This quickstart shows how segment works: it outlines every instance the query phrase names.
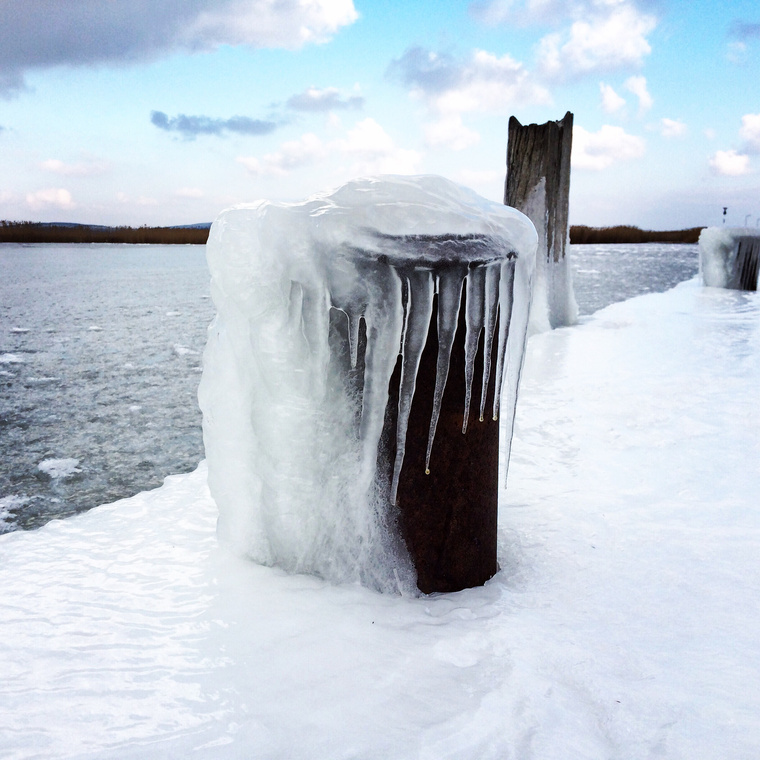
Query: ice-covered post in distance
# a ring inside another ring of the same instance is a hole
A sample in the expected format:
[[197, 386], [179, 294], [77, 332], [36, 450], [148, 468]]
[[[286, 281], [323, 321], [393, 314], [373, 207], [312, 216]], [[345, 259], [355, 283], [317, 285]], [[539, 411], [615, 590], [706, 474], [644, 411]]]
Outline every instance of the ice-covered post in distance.
[[501, 448], [508, 459], [518, 382], [524, 354], [537, 235], [531, 222], [517, 211], [486, 200], [440, 177], [359, 178], [330, 193], [291, 204], [264, 201], [224, 211], [211, 228], [207, 251], [217, 315], [209, 330], [200, 391], [210, 490], [219, 507], [219, 537], [258, 562], [297, 572], [313, 573], [336, 582], [357, 582], [382, 591], [449, 591], [483, 583], [496, 571], [496, 527], [499, 449], [499, 415], [507, 437]]
[[508, 134], [507, 163], [504, 203], [525, 213], [536, 226], [539, 238], [536, 260], [536, 273], [531, 320], [531, 333], [576, 323], [578, 311], [573, 290], [571, 272], [567, 255], [570, 172], [572, 140], [573, 113], [567, 112], [563, 119], [542, 124], [523, 125], [513, 116], [509, 119]]
[[760, 232], [746, 228], [737, 228], [714, 227], [703, 229], [699, 237], [700, 269], [705, 285], [723, 288], [752, 291], [758, 290], [758, 274], [760, 267]]

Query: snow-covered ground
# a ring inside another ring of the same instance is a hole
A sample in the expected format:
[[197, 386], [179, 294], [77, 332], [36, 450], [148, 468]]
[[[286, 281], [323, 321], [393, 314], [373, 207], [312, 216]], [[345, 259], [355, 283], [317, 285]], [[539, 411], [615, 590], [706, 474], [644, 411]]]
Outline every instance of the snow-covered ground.
[[204, 469], [168, 479], [163, 487], [30, 532], [16, 532], [0, 537], [0, 755], [4, 758], [322, 758], [551, 760], [653, 758], [755, 760], [760, 737], [760, 294], [704, 288], [691, 280], [672, 291], [616, 304], [574, 326], [530, 338], [508, 483], [501, 516], [500, 573], [483, 588], [424, 598], [393, 597], [261, 567], [230, 556], [215, 543], [215, 507], [208, 496]]

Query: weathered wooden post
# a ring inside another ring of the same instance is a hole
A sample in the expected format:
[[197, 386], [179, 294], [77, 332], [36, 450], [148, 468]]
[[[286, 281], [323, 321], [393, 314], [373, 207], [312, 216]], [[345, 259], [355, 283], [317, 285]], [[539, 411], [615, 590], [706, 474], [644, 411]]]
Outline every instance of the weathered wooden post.
[[758, 284], [758, 271], [760, 260], [760, 236], [746, 236], [739, 239], [737, 243], [737, 249], [735, 275], [729, 287], [747, 291], [756, 291]]
[[524, 356], [537, 235], [527, 217], [437, 177], [385, 177], [358, 179], [329, 194], [318, 195], [297, 204], [265, 202], [226, 211], [213, 223], [207, 250], [217, 314], [206, 349], [200, 391], [210, 490], [219, 508], [219, 536], [252, 559], [296, 572], [311, 572], [338, 582], [359, 582], [380, 590], [453, 591], [484, 583], [497, 571], [496, 540], [500, 453], [508, 461], [519, 378]]
[[[471, 369], [470, 388], [473, 400], [466, 409], [467, 384], [466, 339], [466, 302], [461, 303], [440, 409], [430, 463], [426, 463], [430, 421], [432, 416], [439, 358], [438, 293], [417, 375], [417, 385], [408, 422], [404, 466], [401, 471], [396, 502], [401, 533], [416, 571], [418, 588], [425, 593], [455, 591], [484, 584], [497, 572], [497, 533], [499, 474], [499, 422], [492, 412], [495, 389], [501, 385], [496, 374], [502, 370], [493, 359], [485, 367], [489, 379], [483, 385], [485, 339], [492, 345], [494, 337], [498, 338], [498, 324], [492, 322], [475, 338], [477, 349]], [[390, 384], [387, 422], [384, 435], [394, 456], [401, 363], [400, 358]], [[481, 390], [485, 387], [487, 392], [481, 405]]]
[[700, 267], [704, 283], [709, 286], [740, 290], [753, 291], [758, 290], [758, 275], [760, 268], [760, 233], [754, 233], [746, 228], [733, 228], [714, 227], [703, 229], [699, 237]]
[[544, 124], [523, 125], [513, 116], [509, 119], [508, 134], [507, 163], [504, 203], [523, 212], [535, 225], [539, 238], [536, 260], [536, 277], [531, 319], [532, 330], [538, 331], [576, 323], [577, 319], [577, 307], [572, 288], [572, 279], [567, 256], [570, 171], [572, 140], [573, 114], [568, 111], [561, 121], [550, 121]]

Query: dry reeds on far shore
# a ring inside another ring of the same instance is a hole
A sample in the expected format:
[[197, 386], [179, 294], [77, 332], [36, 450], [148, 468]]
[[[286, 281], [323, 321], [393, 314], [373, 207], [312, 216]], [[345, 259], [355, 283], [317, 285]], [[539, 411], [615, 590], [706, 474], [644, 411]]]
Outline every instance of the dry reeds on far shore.
[[570, 227], [570, 243], [575, 244], [647, 243], [697, 243], [702, 227], [669, 231], [653, 231], [643, 230], [635, 226], [622, 225], [598, 228], [579, 225]]
[[145, 244], [205, 244], [210, 230], [205, 227], [141, 227], [135, 228], [124, 226], [110, 228], [98, 226], [42, 224], [32, 222], [0, 221], [0, 242], [31, 243], [118, 243]]
[[[181, 227], [150, 227], [144, 226], [135, 228], [126, 226], [112, 227], [80, 225], [46, 224], [23, 221], [0, 221], [0, 242], [31, 243], [116, 243], [149, 244], [206, 244], [209, 232], [207, 226]], [[623, 225], [599, 228], [577, 225], [570, 227], [570, 244], [659, 243], [697, 243], [702, 227], [670, 231], [653, 231], [643, 230], [635, 226]]]

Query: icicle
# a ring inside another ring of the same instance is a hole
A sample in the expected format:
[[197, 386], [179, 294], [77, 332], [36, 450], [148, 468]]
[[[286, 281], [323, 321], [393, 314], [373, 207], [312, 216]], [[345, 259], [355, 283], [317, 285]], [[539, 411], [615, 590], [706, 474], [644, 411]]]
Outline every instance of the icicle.
[[391, 504], [396, 503], [398, 485], [404, 458], [409, 415], [413, 398], [421, 355], [425, 345], [432, 312], [433, 298], [433, 278], [430, 270], [412, 270], [407, 277], [408, 288], [407, 315], [403, 339], [403, 345], [401, 379], [399, 387], [399, 399], [397, 423], [397, 445], [391, 489]]
[[[504, 430], [502, 449], [503, 455], [505, 484], [509, 465], [517, 399], [517, 394], [527, 346], [527, 337], [532, 289], [532, 271], [523, 259], [510, 266], [509, 306], [510, 322], [508, 329], [509, 336], [506, 350], [504, 380], [505, 384], [504, 397], [508, 404], [503, 414], [501, 424]], [[516, 274], [518, 268], [523, 270]]]
[[466, 326], [465, 349], [465, 402], [462, 432], [466, 434], [469, 416], [474, 365], [480, 333], [483, 328], [484, 314], [485, 266], [475, 266], [469, 270], [467, 277], [466, 296]]
[[375, 475], [379, 443], [382, 431], [388, 395], [388, 387], [398, 356], [399, 338], [403, 330], [402, 281], [393, 267], [386, 264], [378, 267], [375, 276], [377, 290], [370, 299], [364, 315], [367, 336], [360, 430], [360, 439], [362, 443], [362, 480], [367, 492]]
[[503, 372], [507, 342], [510, 330], [510, 324], [512, 313], [513, 292], [515, 276], [515, 261], [508, 261], [502, 265], [499, 289], [499, 335], [497, 359], [496, 382], [494, 391], [493, 414], [493, 419], [498, 420], [500, 408], [500, 401], [503, 377]]
[[352, 370], [356, 368], [358, 360], [358, 349], [360, 326], [360, 322], [362, 317], [362, 313], [347, 312], [348, 322], [348, 334], [350, 354], [350, 362]]
[[437, 320], [438, 350], [433, 408], [431, 418], [426, 456], [426, 473], [429, 473], [431, 454], [444, 391], [447, 382], [451, 352], [458, 323], [462, 287], [465, 273], [462, 269], [453, 267], [442, 271], [437, 276], [438, 307]]
[[499, 263], [487, 265], [486, 270], [485, 292], [484, 345], [483, 376], [481, 391], [481, 399], [479, 413], [479, 420], [484, 422], [485, 407], [491, 370], [491, 356], [495, 325], [498, 311], [500, 271], [501, 267]]

